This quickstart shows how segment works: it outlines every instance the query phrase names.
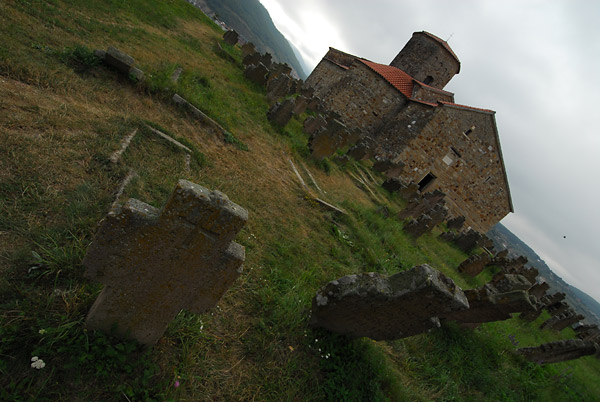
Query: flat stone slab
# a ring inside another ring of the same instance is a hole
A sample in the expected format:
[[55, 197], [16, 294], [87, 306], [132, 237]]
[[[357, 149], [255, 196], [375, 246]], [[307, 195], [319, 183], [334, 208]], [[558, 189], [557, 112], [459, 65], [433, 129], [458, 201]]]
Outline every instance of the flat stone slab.
[[122, 337], [132, 338], [143, 344], [152, 345], [161, 337], [170, 321], [183, 309], [196, 313], [201, 313], [214, 306], [239, 275], [245, 256], [244, 247], [232, 241], [248, 219], [248, 211], [229, 200], [227, 196], [217, 191], [212, 191], [186, 180], [180, 180], [165, 207], [160, 210], [138, 200], [132, 199], [109, 213], [99, 229], [83, 261], [86, 277], [100, 282], [106, 285], [90, 310], [85, 323], [86, 328], [111, 332]]
[[524, 356], [528, 360], [540, 364], [554, 363], [572, 360], [582, 357], [592, 355], [600, 356], [600, 347], [597, 343], [590, 341], [585, 341], [577, 339], [571, 339], [567, 340], [562, 340], [545, 344], [539, 346], [523, 348], [516, 350], [517, 354]]
[[329, 283], [318, 291], [312, 303], [311, 325], [354, 337], [367, 337], [377, 340], [389, 340], [403, 338], [422, 333], [439, 326], [438, 316], [443, 313], [467, 309], [469, 305], [464, 293], [452, 280], [427, 265], [422, 265], [388, 277], [375, 273], [346, 276]]

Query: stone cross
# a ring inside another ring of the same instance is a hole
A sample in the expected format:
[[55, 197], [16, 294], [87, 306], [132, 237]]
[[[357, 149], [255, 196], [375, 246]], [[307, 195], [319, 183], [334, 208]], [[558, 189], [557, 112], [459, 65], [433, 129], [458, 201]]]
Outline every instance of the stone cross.
[[593, 355], [600, 357], [600, 347], [597, 343], [590, 341], [585, 341], [577, 339], [570, 339], [568, 340], [562, 340], [545, 344], [535, 347], [530, 347], [518, 349], [517, 353], [524, 356], [528, 360], [540, 364], [544, 364], [561, 362], [576, 359], [584, 356]]
[[269, 71], [267, 67], [261, 63], [256, 64], [258, 65], [250, 65], [245, 69], [244, 73], [245, 77], [251, 81], [263, 86], [266, 84], [268, 77]]
[[427, 265], [421, 265], [388, 277], [375, 273], [346, 276], [331, 282], [319, 290], [313, 299], [310, 325], [354, 337], [364, 336], [377, 340], [392, 340], [416, 335], [440, 326], [438, 316], [456, 311], [468, 309], [469, 305], [463, 291], [449, 278]]
[[269, 110], [267, 113], [268, 120], [278, 125], [283, 127], [289, 122], [292, 117], [295, 101], [292, 97], [292, 99], [286, 99], [280, 102], [276, 102]]
[[245, 256], [244, 247], [234, 242], [234, 237], [247, 221], [248, 215], [246, 210], [232, 202], [222, 193], [210, 190], [185, 180], [180, 180], [164, 208], [160, 210], [138, 200], [131, 199], [124, 205], [110, 212], [99, 229], [83, 261], [86, 268], [85, 277], [102, 282], [105, 286], [89, 312], [85, 327], [109, 332], [113, 329], [118, 336], [133, 338], [145, 345], [154, 345], [163, 334], [170, 321], [183, 309], [196, 313], [201, 313], [214, 306], [239, 275]]
[[413, 219], [408, 222], [404, 224], [403, 228], [404, 232], [405, 232], [414, 238], [418, 238], [428, 232], [431, 228], [430, 224], [432, 220], [430, 216], [426, 214], [420, 216], [415, 220]]
[[490, 261], [491, 257], [486, 253], [482, 253], [480, 254], [476, 254], [469, 257], [461, 263], [458, 267], [458, 271], [473, 277], [479, 275]]
[[324, 129], [313, 133], [309, 139], [309, 147], [313, 157], [319, 160], [332, 156], [338, 149], [347, 145], [350, 135], [345, 124], [336, 119], [330, 119]]
[[239, 40], [239, 34], [234, 30], [229, 30], [224, 33], [223, 38], [226, 43], [230, 45], [236, 45]]
[[455, 321], [461, 324], [478, 324], [488, 322], [492, 322], [510, 319], [514, 313], [518, 313], [531, 311], [536, 309], [526, 291], [518, 290], [505, 293], [495, 293], [484, 287], [484, 288], [465, 290], [464, 292], [470, 305], [468, 310], [455, 311], [450, 313], [441, 314], [440, 318], [449, 321]]

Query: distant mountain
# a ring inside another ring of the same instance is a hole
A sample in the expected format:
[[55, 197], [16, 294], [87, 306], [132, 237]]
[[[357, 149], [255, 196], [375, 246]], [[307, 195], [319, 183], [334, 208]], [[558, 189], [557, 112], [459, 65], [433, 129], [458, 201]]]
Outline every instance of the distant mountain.
[[539, 277], [548, 283], [551, 288], [549, 292], [565, 292], [567, 303], [571, 306], [579, 313], [586, 317], [585, 321], [600, 325], [600, 304], [593, 298], [582, 291], [568, 284], [561, 278], [551, 271], [547, 264], [538, 256], [536, 252], [504, 226], [499, 223], [490, 230], [487, 235], [493, 242], [496, 250], [508, 249], [510, 256], [516, 257], [522, 255], [528, 258], [528, 266], [535, 267], [539, 272]]
[[268, 12], [258, 0], [187, 0], [209, 15], [216, 14], [217, 18], [235, 30], [248, 41], [254, 43], [258, 50], [264, 53], [268, 52], [272, 54], [274, 60], [289, 64], [302, 80], [307, 78], [307, 73], [287, 39], [277, 30]]

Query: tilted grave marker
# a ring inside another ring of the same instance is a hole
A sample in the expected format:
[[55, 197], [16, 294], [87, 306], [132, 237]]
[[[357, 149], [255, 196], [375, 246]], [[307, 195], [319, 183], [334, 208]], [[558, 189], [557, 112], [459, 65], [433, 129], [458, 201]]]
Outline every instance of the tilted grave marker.
[[89, 248], [83, 264], [87, 269], [84, 275], [106, 285], [92, 307], [86, 319], [86, 327], [109, 332], [114, 329], [117, 335], [133, 338], [146, 345], [153, 345], [161, 337], [170, 321], [183, 309], [196, 313], [201, 313], [214, 306], [239, 275], [245, 256], [244, 247], [234, 242], [234, 237], [247, 221], [248, 215], [247, 211], [229, 200], [227, 196], [217, 191], [212, 191], [186, 180], [180, 180], [165, 207], [161, 210], [132, 198], [124, 205], [108, 214]]
[[463, 291], [449, 278], [427, 265], [421, 265], [388, 277], [375, 273], [346, 276], [331, 282], [319, 290], [313, 299], [311, 325], [355, 337], [365, 336], [377, 340], [390, 340], [412, 336], [440, 326], [438, 316], [451, 312], [468, 309], [469, 305]]
[[540, 364], [544, 364], [561, 362], [576, 359], [584, 356], [593, 355], [600, 357], [600, 347], [597, 343], [590, 341], [585, 341], [577, 339], [570, 339], [568, 340], [562, 340], [545, 344], [535, 347], [530, 347], [518, 349], [517, 353], [524, 356], [528, 360]]

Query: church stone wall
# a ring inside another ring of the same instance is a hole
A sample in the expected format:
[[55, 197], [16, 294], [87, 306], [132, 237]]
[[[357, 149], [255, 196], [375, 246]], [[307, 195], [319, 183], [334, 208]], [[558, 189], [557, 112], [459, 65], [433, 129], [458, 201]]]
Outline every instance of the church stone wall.
[[305, 85], [314, 89], [314, 96], [324, 99], [329, 96], [329, 89], [336, 83], [345, 76], [347, 69], [336, 64], [329, 60], [324, 58], [318, 64], [305, 82]]
[[408, 100], [393, 87], [376, 73], [362, 63], [356, 62], [346, 72], [344, 77], [328, 89], [327, 96], [322, 98], [326, 108], [338, 113], [348, 128], [352, 130], [356, 129], [360, 130], [362, 135], [371, 135], [390, 116], [396, 115]]
[[[400, 160], [406, 164], [400, 176], [402, 180], [418, 183], [430, 173], [436, 177], [423, 191], [431, 191], [439, 189], [446, 193], [447, 205], [454, 216], [463, 215], [466, 219], [466, 224], [483, 234], [510, 212], [511, 208], [508, 199], [508, 189], [505, 182], [501, 157], [496, 145], [495, 134], [495, 122], [492, 114], [445, 106], [436, 108], [434, 115], [428, 122], [418, 136], [411, 140], [400, 155]], [[475, 128], [468, 135], [464, 133], [474, 126]]]

